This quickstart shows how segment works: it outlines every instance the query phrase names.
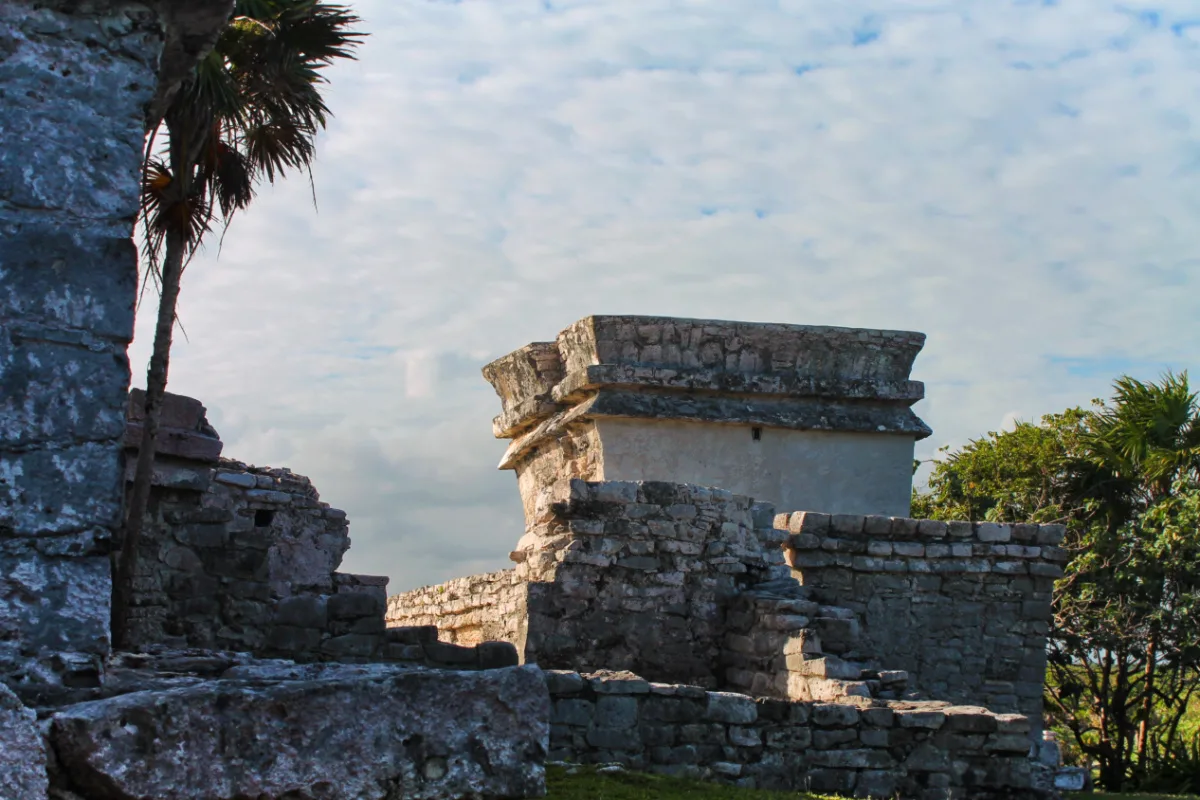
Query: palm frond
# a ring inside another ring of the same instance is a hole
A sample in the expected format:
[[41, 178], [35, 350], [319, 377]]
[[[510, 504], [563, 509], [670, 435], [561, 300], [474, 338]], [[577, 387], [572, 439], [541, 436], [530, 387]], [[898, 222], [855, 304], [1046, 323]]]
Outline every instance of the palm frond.
[[330, 111], [319, 89], [326, 82], [321, 70], [339, 58], [352, 58], [364, 34], [351, 30], [360, 19], [345, 6], [306, 0], [237, 0], [232, 18], [213, 48], [181, 87], [164, 118], [168, 141], [164, 152], [151, 158], [149, 151], [142, 194], [143, 248], [149, 280], [159, 281], [157, 266], [168, 230], [182, 233], [188, 261], [219, 216], [227, 227], [232, 217], [252, 201], [258, 180], [272, 181], [297, 168], [311, 175], [317, 133], [326, 126]]

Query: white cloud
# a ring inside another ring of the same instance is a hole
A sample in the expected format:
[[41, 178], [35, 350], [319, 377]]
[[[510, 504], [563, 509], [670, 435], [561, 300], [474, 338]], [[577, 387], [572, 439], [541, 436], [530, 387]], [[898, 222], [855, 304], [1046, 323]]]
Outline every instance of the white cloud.
[[[191, 342], [176, 337], [170, 388], [204, 400], [232, 456], [308, 473], [330, 503], [348, 509], [355, 543], [345, 568], [392, 575], [394, 590], [504, 564], [521, 530], [513, 475], [492, 470], [504, 446], [489, 434], [498, 402], [477, 371], [485, 362], [593, 312], [643, 313], [915, 329], [930, 335], [913, 375], [928, 385], [918, 411], [935, 430], [918, 455], [980, 435], [1016, 407], [1027, 420], [1104, 394], [1113, 375], [1195, 367], [1200, 318], [1194, 222], [1200, 209], [1200, 146], [1193, 117], [1199, 51], [1186, 4], [905, 1], [891, 3], [733, 0], [564, 2], [376, 0], [355, 4], [371, 32], [358, 61], [330, 71], [333, 119], [315, 168], [320, 212], [314, 214], [307, 182], [298, 177], [266, 191], [229, 231], [222, 254], [199, 257], [186, 275], [180, 311]], [[143, 375], [152, 320], [143, 312], [132, 357]]]

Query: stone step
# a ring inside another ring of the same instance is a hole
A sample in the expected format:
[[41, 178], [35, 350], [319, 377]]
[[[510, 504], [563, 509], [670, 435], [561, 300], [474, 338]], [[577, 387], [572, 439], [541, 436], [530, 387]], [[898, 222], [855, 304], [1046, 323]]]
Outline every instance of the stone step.
[[815, 657], [805, 654], [787, 656], [787, 662], [788, 672], [798, 673], [807, 677], [826, 678], [853, 681], [858, 681], [866, 679], [862, 666], [830, 655]]
[[848, 697], [857, 697], [868, 698], [872, 697], [868, 682], [809, 676], [800, 673], [792, 672], [788, 673], [787, 692], [789, 699], [801, 701], [815, 701], [826, 702]]

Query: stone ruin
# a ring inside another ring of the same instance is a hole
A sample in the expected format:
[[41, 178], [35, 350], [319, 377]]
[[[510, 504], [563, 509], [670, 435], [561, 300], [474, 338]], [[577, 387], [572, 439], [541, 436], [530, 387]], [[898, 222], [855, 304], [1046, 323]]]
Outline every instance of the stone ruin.
[[219, 460], [220, 445], [197, 403], [179, 399], [162, 437], [149, 539], [136, 592], [138, 645], [132, 653], [110, 651], [111, 559], [121, 532], [125, 436], [139, 421], [126, 419], [138, 254], [132, 239], [146, 127], [225, 27], [233, 0], [0, 0], [0, 799], [43, 800], [362, 798], [526, 797], [542, 794], [550, 701], [543, 673], [534, 666], [489, 667], [513, 661], [512, 645], [465, 647], [436, 642], [434, 630], [384, 631], [385, 581], [335, 572], [347, 543], [345, 523], [300, 476]]
[[388, 601], [388, 624], [436, 626], [447, 640], [465, 644], [496, 638], [513, 643], [524, 661], [552, 671], [551, 759], [608, 762], [773, 788], [817, 790], [876, 797], [1008, 796], [1045, 782], [1028, 756], [1041, 739], [1043, 682], [1053, 586], [1068, 559], [1059, 525], [1005, 525], [908, 519], [914, 442], [930, 431], [910, 410], [924, 389], [908, 375], [924, 338], [917, 333], [685, 319], [599, 316], [577, 321], [552, 342], [529, 345], [483, 368], [503, 403], [494, 434], [512, 441], [499, 467], [517, 472], [527, 530], [510, 556], [516, 567], [394, 595]]
[[[436, 628], [385, 628], [387, 577], [343, 573], [336, 570], [350, 545], [347, 514], [324, 503], [309, 479], [284, 468], [259, 468], [219, 456], [223, 446], [198, 400], [168, 393], [164, 401], [158, 438], [147, 524], [139, 553], [131, 626], [133, 645], [249, 652], [264, 658], [288, 658], [304, 663], [316, 661], [410, 663], [466, 669], [487, 669], [516, 665], [518, 658], [513, 645], [503, 642], [474, 642], [470, 647], [438, 641]], [[130, 396], [125, 442], [126, 479], [131, 482], [142, 434], [143, 392], [135, 389]]]
[[503, 399], [497, 434], [514, 440], [501, 466], [516, 470], [528, 520], [511, 569], [386, 598], [386, 580], [337, 572], [348, 542], [345, 516], [324, 504], [303, 476], [228, 460], [198, 401], [170, 399], [136, 588], [133, 651], [112, 653], [109, 640], [112, 554], [119, 543], [126, 467], [140, 421], [127, 396], [138, 257], [132, 240], [144, 130], [224, 26], [232, 1], [0, 0], [0, 437], [0, 798], [43, 800], [527, 797], [543, 794], [546, 759], [605, 762], [749, 785], [830, 790], [871, 797], [1042, 797], [1029, 752], [1040, 727], [1040, 685], [1051, 585], [1066, 559], [1057, 527], [947, 524], [906, 519], [912, 442], [929, 432], [909, 409], [922, 392], [907, 376], [923, 339], [917, 334], [640, 318], [592, 317], [571, 327], [554, 343], [530, 345], [484, 370]]

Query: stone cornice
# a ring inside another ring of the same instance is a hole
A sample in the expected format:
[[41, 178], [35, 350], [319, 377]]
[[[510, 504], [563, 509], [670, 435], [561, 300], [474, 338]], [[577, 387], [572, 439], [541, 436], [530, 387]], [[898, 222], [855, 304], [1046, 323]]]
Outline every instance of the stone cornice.
[[594, 316], [580, 320], [561, 332], [555, 342], [535, 342], [490, 363], [482, 372], [501, 398], [503, 411], [492, 421], [496, 437], [520, 439], [585, 402], [590, 416], [627, 416], [758, 424], [796, 429], [864, 431], [900, 433], [923, 438], [931, 432], [908, 408], [925, 396], [923, 383], [908, 379], [912, 364], [924, 343], [925, 335], [915, 332], [632, 316]]

